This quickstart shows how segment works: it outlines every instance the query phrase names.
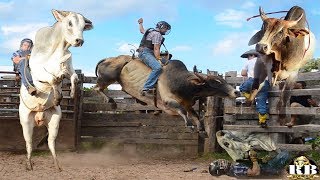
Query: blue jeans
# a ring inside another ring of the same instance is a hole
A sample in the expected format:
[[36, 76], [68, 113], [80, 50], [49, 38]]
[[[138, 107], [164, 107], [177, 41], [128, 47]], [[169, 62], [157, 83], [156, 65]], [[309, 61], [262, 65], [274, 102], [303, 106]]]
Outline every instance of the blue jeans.
[[149, 76], [147, 80], [144, 85], [143, 89], [149, 89], [154, 88], [155, 85], [157, 81], [159, 76], [160, 76], [162, 69], [160, 64], [157, 60], [154, 55], [153, 50], [152, 50], [148, 48], [144, 48], [139, 54], [139, 58], [148, 66], [152, 69], [152, 71]]
[[[256, 108], [257, 112], [261, 114], [265, 114], [268, 113], [268, 108], [267, 103], [268, 97], [268, 93], [270, 86], [270, 85], [268, 81], [269, 80], [265, 80], [264, 85], [258, 93], [256, 97]], [[241, 92], [246, 92], [250, 93], [252, 89], [253, 79], [254, 78], [250, 78], [245, 81], [245, 82], [241, 84], [239, 88]]]
[[269, 161], [268, 160], [267, 164], [262, 164], [261, 166], [261, 170], [263, 174], [275, 175], [280, 174], [282, 170], [283, 170], [286, 165], [286, 163], [290, 160], [290, 156], [288, 152], [289, 151], [282, 151], [275, 157]]
[[[24, 86], [28, 89], [29, 87], [29, 83], [33, 85], [33, 81], [31, 75], [29, 67], [25, 67], [27, 68], [24, 70], [26, 61], [25, 59], [21, 59], [18, 64], [17, 67], [17, 69], [21, 77], [21, 81]], [[30, 83], [26, 82], [29, 81], [29, 82]]]

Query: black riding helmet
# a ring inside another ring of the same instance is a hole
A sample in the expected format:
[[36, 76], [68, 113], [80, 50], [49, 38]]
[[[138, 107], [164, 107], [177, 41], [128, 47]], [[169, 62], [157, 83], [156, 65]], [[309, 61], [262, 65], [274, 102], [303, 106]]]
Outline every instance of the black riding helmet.
[[164, 34], [166, 35], [170, 33], [171, 29], [171, 25], [165, 21], [160, 21], [156, 24], [156, 28], [161, 29], [162, 29], [166, 28], [167, 30], [168, 31]]
[[33, 45], [33, 41], [32, 40], [28, 38], [24, 38], [23, 41], [22, 39], [20, 45], [21, 47], [24, 42], [28, 42], [30, 45], [30, 49], [32, 49]]
[[213, 176], [218, 176], [227, 174], [230, 168], [231, 164], [228, 160], [223, 159], [219, 159], [217, 160], [216, 160], [211, 163], [210, 162], [209, 169], [209, 173]]

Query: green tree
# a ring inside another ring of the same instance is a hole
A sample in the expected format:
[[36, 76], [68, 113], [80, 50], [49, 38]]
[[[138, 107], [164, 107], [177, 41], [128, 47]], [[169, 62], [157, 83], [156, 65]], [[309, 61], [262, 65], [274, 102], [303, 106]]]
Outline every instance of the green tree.
[[313, 59], [309, 60], [306, 64], [306, 65], [301, 68], [301, 72], [309, 72], [313, 69], [319, 69], [320, 63], [320, 58], [315, 59], [314, 57]]

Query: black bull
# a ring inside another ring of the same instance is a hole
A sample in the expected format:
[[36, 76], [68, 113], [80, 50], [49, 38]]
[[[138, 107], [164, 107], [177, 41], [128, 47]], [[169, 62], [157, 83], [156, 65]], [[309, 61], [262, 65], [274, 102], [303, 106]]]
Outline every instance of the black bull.
[[[171, 115], [181, 115], [185, 121], [186, 126], [190, 126], [194, 124], [189, 120], [190, 117], [197, 126], [198, 130], [203, 130], [197, 114], [192, 107], [194, 104], [196, 99], [201, 97], [214, 96], [236, 98], [240, 93], [237, 91], [222, 78], [217, 76], [199, 74], [198, 72], [192, 73], [188, 71], [186, 67], [181, 61], [175, 60], [171, 60], [169, 64], [163, 67], [162, 72], [158, 80], [156, 89], [157, 99], [157, 107]], [[142, 96], [140, 93], [147, 78], [151, 71], [152, 70], [139, 60], [132, 60], [131, 56], [123, 56], [108, 58], [100, 61], [96, 66], [97, 83], [94, 89], [104, 96], [106, 101], [109, 102], [114, 103], [114, 101], [103, 93], [103, 90], [112, 83], [119, 82], [122, 87], [122, 90], [141, 101], [147, 104], [154, 104], [154, 97], [150, 96]]]

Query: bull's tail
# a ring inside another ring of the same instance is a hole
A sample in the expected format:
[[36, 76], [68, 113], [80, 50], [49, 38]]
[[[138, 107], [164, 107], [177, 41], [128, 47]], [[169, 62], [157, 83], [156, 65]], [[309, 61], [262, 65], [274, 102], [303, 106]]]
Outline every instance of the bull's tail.
[[103, 59], [99, 61], [96, 66], [95, 73], [97, 77], [98, 77], [98, 76], [97, 72], [99, 64], [100, 64], [104, 61], [106, 60], [104, 59]]

